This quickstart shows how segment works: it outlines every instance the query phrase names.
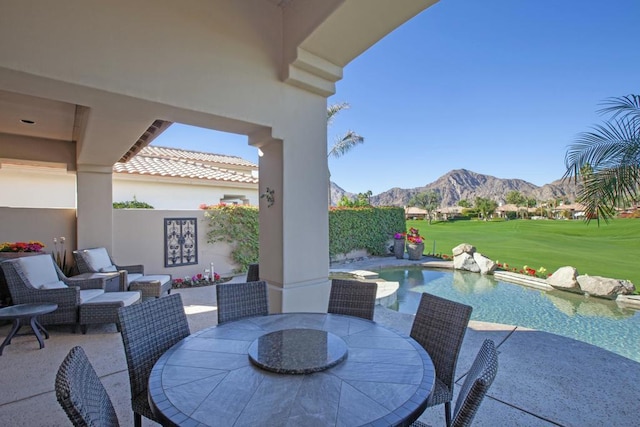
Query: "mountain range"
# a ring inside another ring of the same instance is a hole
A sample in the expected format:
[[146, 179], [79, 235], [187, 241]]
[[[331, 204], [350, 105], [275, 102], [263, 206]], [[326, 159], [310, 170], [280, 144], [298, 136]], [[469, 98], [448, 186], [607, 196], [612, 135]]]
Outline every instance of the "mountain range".
[[[527, 197], [542, 201], [554, 199], [564, 199], [572, 203], [576, 198], [577, 186], [569, 180], [563, 180], [559, 179], [541, 187], [520, 179], [504, 179], [477, 173], [464, 169], [457, 169], [449, 172], [439, 178], [435, 181], [424, 186], [406, 189], [396, 187], [371, 197], [370, 201], [373, 206], [406, 206], [411, 198], [417, 194], [432, 189], [441, 195], [441, 207], [457, 206], [459, 201], [465, 199], [472, 203], [477, 196], [493, 200], [501, 204], [506, 204], [506, 195], [511, 191], [518, 191]], [[331, 182], [331, 204], [335, 206], [344, 195], [351, 199], [357, 195], [345, 191], [335, 183]]]

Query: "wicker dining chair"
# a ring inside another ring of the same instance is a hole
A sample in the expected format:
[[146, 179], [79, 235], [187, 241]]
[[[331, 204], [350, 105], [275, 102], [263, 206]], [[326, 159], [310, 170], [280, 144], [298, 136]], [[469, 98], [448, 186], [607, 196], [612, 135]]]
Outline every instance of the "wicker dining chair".
[[258, 281], [260, 280], [259, 275], [259, 264], [255, 263], [257, 264], [250, 264], [248, 267], [246, 282], [251, 282]]
[[142, 423], [142, 416], [152, 420], [158, 422], [151, 411], [147, 394], [149, 375], [156, 361], [172, 346], [190, 334], [190, 330], [180, 294], [172, 294], [163, 298], [148, 300], [142, 303], [120, 308], [118, 313], [121, 329], [121, 333], [129, 374], [131, 393], [131, 402], [134, 415], [134, 422], [136, 427], [140, 427]]
[[[498, 370], [498, 355], [493, 340], [486, 339], [483, 343], [471, 367], [466, 376], [457, 398], [453, 416], [452, 427], [466, 427], [470, 426], [476, 414], [481, 403], [494, 380]], [[412, 424], [412, 427], [428, 427], [428, 425], [418, 421]]]
[[339, 314], [359, 317], [369, 320], [373, 320], [376, 301], [377, 287], [377, 283], [373, 282], [364, 282], [352, 280], [332, 279], [328, 309], [328, 313]]
[[267, 286], [266, 281], [253, 281], [255, 282], [237, 283], [228, 283], [216, 285], [218, 324], [222, 324], [228, 322], [251, 316], [269, 315], [268, 307]]
[[55, 393], [58, 401], [74, 426], [81, 427], [95, 426], [108, 427], [118, 427], [119, 423], [112, 403], [104, 387], [82, 348], [76, 345], [70, 351], [63, 361], [58, 370], [55, 381]]
[[415, 316], [410, 334], [427, 352], [431, 358], [435, 368], [436, 376], [434, 388], [427, 402], [427, 408], [444, 403], [446, 424], [449, 427], [451, 423], [451, 402], [453, 398], [454, 378], [459, 353], [472, 311], [472, 307], [427, 293], [423, 293]]

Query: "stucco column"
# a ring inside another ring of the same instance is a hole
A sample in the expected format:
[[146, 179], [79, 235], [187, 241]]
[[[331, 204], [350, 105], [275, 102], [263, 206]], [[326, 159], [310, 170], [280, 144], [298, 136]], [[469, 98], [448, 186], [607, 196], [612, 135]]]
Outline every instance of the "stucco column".
[[112, 167], [98, 166], [78, 165], [77, 176], [77, 242], [78, 248], [86, 248], [104, 246], [111, 252], [113, 231], [112, 216]]
[[326, 101], [322, 98], [309, 96], [306, 103], [298, 103], [287, 112], [286, 126], [276, 132], [281, 138], [275, 138], [269, 135], [251, 135], [250, 142], [261, 149], [259, 192], [270, 196], [260, 198], [260, 276], [269, 283], [270, 311], [275, 312], [326, 312], [329, 292], [328, 219], [328, 202], [327, 198], [328, 170], [326, 148]]

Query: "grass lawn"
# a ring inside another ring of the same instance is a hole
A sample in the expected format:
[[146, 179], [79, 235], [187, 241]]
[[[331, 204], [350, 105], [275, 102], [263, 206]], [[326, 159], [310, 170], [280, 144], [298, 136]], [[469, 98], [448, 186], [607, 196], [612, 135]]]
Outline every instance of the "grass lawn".
[[582, 221], [546, 220], [515, 220], [500, 222], [466, 221], [444, 222], [435, 222], [430, 225], [424, 220], [407, 220], [407, 228], [416, 227], [425, 238], [425, 253], [437, 253], [451, 255], [452, 248], [462, 243], [469, 243], [476, 247], [477, 251], [495, 261], [520, 269], [525, 265], [537, 270], [542, 266], [550, 273], [563, 266], [573, 266], [582, 274], [630, 280], [636, 286], [636, 290], [640, 292], [640, 270], [637, 263], [640, 258], [640, 219], [617, 219], [607, 224], [601, 223], [599, 228], [594, 220], [588, 225]]

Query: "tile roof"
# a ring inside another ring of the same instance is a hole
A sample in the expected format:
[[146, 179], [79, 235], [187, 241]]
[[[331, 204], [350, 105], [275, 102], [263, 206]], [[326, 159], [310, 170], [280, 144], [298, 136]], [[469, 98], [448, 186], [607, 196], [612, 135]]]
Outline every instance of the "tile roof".
[[136, 156], [144, 156], [162, 158], [166, 158], [181, 159], [204, 162], [240, 166], [251, 168], [255, 168], [259, 167], [255, 164], [237, 156], [231, 156], [218, 154], [193, 151], [166, 147], [154, 146], [147, 146], [140, 151]]
[[[116, 163], [113, 167], [114, 173], [121, 173], [156, 176], [173, 177], [243, 183], [257, 184], [259, 179], [251, 174], [252, 169], [257, 171], [257, 165], [238, 157], [161, 147], [146, 147], [125, 163]], [[237, 168], [248, 168], [246, 172], [230, 169]]]

